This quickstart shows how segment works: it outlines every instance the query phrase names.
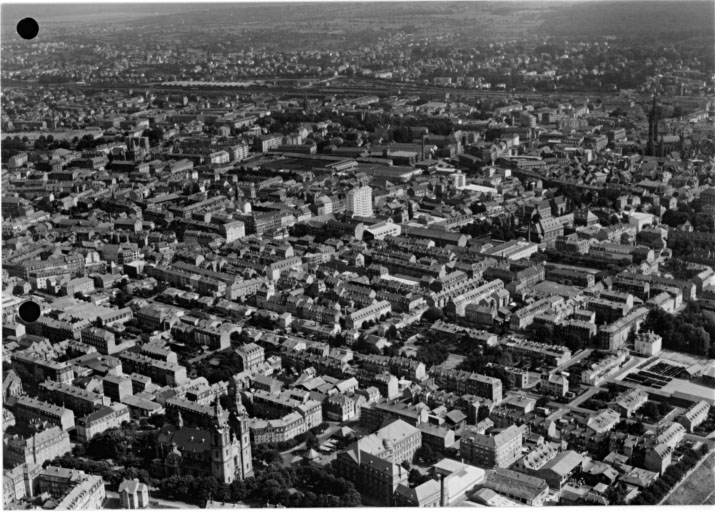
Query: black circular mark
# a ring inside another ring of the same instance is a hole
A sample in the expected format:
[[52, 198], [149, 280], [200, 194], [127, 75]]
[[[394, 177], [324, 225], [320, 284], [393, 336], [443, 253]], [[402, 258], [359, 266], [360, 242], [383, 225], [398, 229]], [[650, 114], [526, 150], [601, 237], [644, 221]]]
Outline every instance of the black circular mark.
[[27, 323], [31, 323], [36, 321], [40, 317], [41, 313], [41, 309], [39, 305], [33, 301], [29, 300], [20, 305], [18, 312], [20, 319]]
[[28, 17], [29, 18], [24, 18], [18, 22], [17, 27], [17, 31], [20, 36], [24, 39], [29, 40], [34, 39], [38, 35], [39, 31], [39, 26], [37, 22], [34, 18]]

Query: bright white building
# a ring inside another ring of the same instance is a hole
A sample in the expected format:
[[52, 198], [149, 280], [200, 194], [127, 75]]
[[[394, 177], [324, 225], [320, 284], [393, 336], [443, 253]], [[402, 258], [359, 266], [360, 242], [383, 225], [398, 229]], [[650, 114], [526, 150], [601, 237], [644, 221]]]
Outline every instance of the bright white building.
[[368, 186], [363, 186], [361, 187], [352, 189], [348, 192], [347, 201], [347, 209], [349, 214], [362, 217], [373, 217], [372, 194], [372, 188]]
[[450, 178], [456, 189], [463, 189], [466, 185], [466, 177], [460, 170], [450, 175]]
[[365, 232], [370, 234], [370, 236], [376, 240], [382, 240], [389, 236], [399, 236], [401, 233], [401, 225], [393, 223], [391, 219], [387, 219], [386, 221], [375, 224], [365, 229]]
[[641, 332], [636, 336], [634, 349], [637, 354], [647, 356], [653, 356], [658, 354], [662, 349], [662, 337], [652, 332]]

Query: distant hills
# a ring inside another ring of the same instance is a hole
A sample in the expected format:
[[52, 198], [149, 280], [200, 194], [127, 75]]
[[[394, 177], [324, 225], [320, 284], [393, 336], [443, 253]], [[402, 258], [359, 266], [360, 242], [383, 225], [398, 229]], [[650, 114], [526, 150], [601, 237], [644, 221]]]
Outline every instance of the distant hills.
[[715, 1], [597, 1], [568, 2], [550, 1], [468, 2], [368, 2], [350, 3], [330, 2], [308, 3], [293, 2], [267, 3], [83, 4], [2, 4], [2, 28], [9, 31], [22, 17], [33, 16], [42, 26], [63, 27], [102, 24], [128, 24], [142, 30], [151, 30], [180, 23], [200, 29], [204, 27], [224, 27], [228, 30], [242, 28], [303, 30], [339, 31], [344, 34], [353, 34], [368, 29], [385, 33], [408, 27], [413, 33], [434, 35], [457, 31], [471, 39], [476, 37], [499, 39], [528, 36], [585, 37], [615, 36], [619, 37], [666, 36], [670, 39], [680, 36], [684, 38], [699, 34], [712, 35], [715, 16]]
[[577, 36], [586, 37], [611, 35], [621, 37], [668, 34], [678, 33], [684, 36], [706, 33], [712, 35], [715, 30], [715, 2], [709, 1], [636, 1], [615, 2], [591, 1], [561, 5], [544, 14], [542, 23], [539, 29], [539, 33], [557, 36]]

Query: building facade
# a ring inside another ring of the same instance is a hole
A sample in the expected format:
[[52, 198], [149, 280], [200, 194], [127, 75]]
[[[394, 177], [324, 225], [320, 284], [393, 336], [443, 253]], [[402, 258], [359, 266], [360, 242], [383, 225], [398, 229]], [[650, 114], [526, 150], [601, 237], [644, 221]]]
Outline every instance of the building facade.
[[373, 217], [372, 192], [372, 188], [368, 186], [363, 186], [349, 190], [348, 192], [347, 199], [347, 209], [349, 214], [361, 217]]
[[523, 441], [523, 432], [521, 428], [512, 425], [500, 432], [492, 435], [484, 434], [473, 434], [460, 440], [460, 456], [470, 463], [483, 468], [506, 468], [515, 462], [520, 458]]

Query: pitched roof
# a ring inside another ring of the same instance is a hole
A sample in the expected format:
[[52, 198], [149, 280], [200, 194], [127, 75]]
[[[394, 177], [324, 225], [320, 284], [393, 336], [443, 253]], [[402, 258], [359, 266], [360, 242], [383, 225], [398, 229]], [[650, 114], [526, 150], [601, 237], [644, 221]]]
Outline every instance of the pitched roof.
[[371, 435], [362, 438], [356, 443], [358, 448], [366, 453], [377, 454], [382, 453], [388, 446], [400, 441], [409, 436], [421, 431], [402, 420], [398, 419], [390, 423]]
[[146, 484], [142, 483], [137, 480], [123, 480], [120, 485], [118, 489], [118, 493], [127, 492], [133, 494], [142, 491], [147, 487]]
[[543, 470], [549, 470], [560, 476], [565, 476], [572, 472], [574, 468], [583, 463], [583, 456], [573, 450], [569, 450], [560, 453], [553, 459], [544, 466]]

